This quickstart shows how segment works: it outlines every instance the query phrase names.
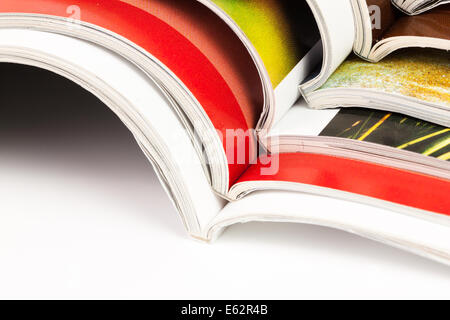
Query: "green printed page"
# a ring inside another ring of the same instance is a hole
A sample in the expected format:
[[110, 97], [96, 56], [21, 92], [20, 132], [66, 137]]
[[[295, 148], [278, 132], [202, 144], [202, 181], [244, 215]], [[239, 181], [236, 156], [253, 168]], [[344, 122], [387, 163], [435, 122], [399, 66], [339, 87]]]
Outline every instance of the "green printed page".
[[392, 94], [398, 94], [445, 106], [450, 107], [450, 61], [448, 53], [444, 51], [427, 49], [406, 49], [395, 53], [394, 53], [377, 63], [373, 63], [367, 62], [353, 55], [348, 58], [334, 73], [328, 80], [321, 89], [336, 88], [356, 88], [373, 89]]
[[211, 0], [229, 15], [238, 25], [250, 40], [262, 59], [270, 77], [273, 86], [276, 87], [291, 71], [320, 38], [316, 23], [307, 3], [303, 0], [297, 1], [271, 0]]
[[445, 127], [399, 114], [369, 109], [359, 108], [343, 108], [319, 135], [321, 136], [338, 137], [375, 143], [409, 151], [437, 158], [446, 161], [450, 161], [450, 129]]

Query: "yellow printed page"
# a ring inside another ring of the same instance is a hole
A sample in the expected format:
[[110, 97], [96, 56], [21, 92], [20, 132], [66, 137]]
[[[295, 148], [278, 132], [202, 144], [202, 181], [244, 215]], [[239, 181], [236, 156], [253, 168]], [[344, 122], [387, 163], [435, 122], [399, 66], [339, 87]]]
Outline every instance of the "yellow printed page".
[[230, 16], [247, 36], [257, 51], [263, 61], [271, 80], [273, 86], [276, 87], [290, 72], [319, 39], [319, 35], [315, 21], [313, 16], [306, 1], [257, 0], [211, 0]]
[[321, 89], [335, 88], [372, 89], [419, 99], [425, 101], [450, 107], [450, 61], [447, 52], [429, 49], [406, 49], [389, 56], [378, 63], [371, 63], [360, 59], [355, 56], [350, 56], [334, 73]]

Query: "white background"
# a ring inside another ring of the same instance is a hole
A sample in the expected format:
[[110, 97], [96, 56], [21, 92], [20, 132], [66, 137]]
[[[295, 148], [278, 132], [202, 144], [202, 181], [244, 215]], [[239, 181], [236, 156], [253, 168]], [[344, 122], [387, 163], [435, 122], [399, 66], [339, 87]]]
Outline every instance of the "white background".
[[0, 124], [0, 298], [137, 298], [216, 299], [385, 298], [450, 298], [450, 268], [414, 255], [340, 231], [308, 225], [255, 223], [231, 227], [216, 243], [209, 245], [192, 240], [186, 235], [181, 221], [156, 178], [152, 169], [127, 131], [111, 113], [87, 94], [56, 77], [26, 69], [0, 66], [0, 94], [2, 98]]

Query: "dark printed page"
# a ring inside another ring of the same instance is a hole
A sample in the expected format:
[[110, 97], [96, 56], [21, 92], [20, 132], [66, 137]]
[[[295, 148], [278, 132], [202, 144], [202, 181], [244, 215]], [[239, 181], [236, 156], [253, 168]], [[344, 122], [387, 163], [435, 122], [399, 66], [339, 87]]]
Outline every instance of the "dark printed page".
[[434, 157], [446, 161], [450, 161], [450, 129], [448, 128], [399, 114], [361, 108], [345, 108], [340, 111], [320, 134], [320, 136], [338, 137], [375, 143], [396, 148], [410, 151], [424, 155]]
[[391, 0], [366, 0], [369, 13], [371, 18], [372, 28], [372, 34], [373, 44], [383, 39], [383, 35], [389, 30], [396, 21], [399, 14], [391, 2]]
[[420, 15], [414, 16], [400, 15], [390, 29], [383, 35], [383, 39], [398, 36], [410, 36], [427, 37], [448, 40], [450, 40], [450, 5], [444, 5], [440, 7], [437, 7]]
[[394, 6], [390, 0], [367, 0], [367, 4], [371, 18], [372, 26], [372, 39], [374, 44], [384, 39], [401, 36], [407, 36], [426, 37], [439, 39], [450, 40], [450, 5], [446, 5], [440, 6], [422, 14], [415, 16], [410, 16], [403, 13]]

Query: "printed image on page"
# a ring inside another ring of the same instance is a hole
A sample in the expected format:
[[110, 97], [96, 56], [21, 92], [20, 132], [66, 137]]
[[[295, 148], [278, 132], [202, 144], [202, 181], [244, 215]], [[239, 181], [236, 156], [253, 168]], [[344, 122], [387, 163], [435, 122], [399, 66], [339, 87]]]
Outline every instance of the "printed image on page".
[[437, 158], [446, 161], [450, 161], [450, 129], [445, 127], [424, 121], [399, 114], [380, 111], [371, 109], [357, 108], [344, 108], [335, 116], [320, 134], [320, 136], [338, 137], [375, 143], [396, 148], [410, 151]]
[[256, 49], [262, 60], [269, 74], [273, 87], [277, 87], [281, 82], [285, 78], [320, 39], [320, 37], [315, 20], [306, 1], [255, 0], [211, 0], [229, 15], [237, 24], [246, 35]]
[[424, 101], [441, 105], [446, 107], [450, 107], [450, 64], [449, 54], [444, 51], [428, 49], [405, 49], [387, 57], [380, 62], [376, 63], [367, 62], [353, 55], [352, 55], [342, 64], [319, 90], [333, 88], [371, 89], [380, 91], [391, 94], [396, 94], [419, 99]]

